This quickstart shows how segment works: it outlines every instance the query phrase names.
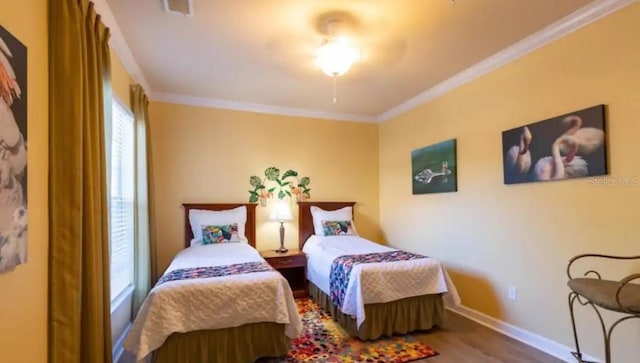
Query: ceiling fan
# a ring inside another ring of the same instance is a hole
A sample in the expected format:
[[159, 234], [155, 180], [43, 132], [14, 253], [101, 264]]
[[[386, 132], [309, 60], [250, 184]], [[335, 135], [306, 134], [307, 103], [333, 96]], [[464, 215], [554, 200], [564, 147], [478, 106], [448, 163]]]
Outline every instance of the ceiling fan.
[[[395, 32], [390, 21], [379, 16], [373, 16], [371, 11], [364, 15], [356, 15], [356, 11], [335, 10], [321, 11], [315, 10], [301, 26], [276, 35], [269, 40], [268, 48], [279, 69], [285, 72], [308, 76], [314, 73], [320, 75], [324, 74], [332, 77], [335, 85], [336, 77], [344, 77], [348, 73], [350, 79], [361, 79], [371, 72], [379, 72], [400, 62], [405, 54], [406, 43], [402, 35]], [[287, 23], [282, 28], [288, 28]], [[334, 103], [336, 98], [334, 93]]]

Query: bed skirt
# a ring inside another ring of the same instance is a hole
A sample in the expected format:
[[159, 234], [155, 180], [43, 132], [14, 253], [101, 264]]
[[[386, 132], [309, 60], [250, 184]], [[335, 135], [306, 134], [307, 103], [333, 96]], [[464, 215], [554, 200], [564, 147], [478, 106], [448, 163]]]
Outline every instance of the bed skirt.
[[334, 320], [338, 322], [347, 332], [351, 336], [365, 340], [376, 339], [382, 336], [390, 336], [394, 334], [404, 334], [412, 331], [429, 329], [436, 325], [442, 325], [447, 317], [443, 299], [441, 294], [425, 295], [407, 298], [386, 303], [366, 304], [365, 309], [366, 318], [358, 330], [356, 319], [341, 312], [331, 301], [330, 297], [315, 285], [309, 281], [309, 292], [313, 300], [324, 310], [330, 313]]
[[285, 335], [285, 325], [273, 322], [262, 322], [237, 327], [213, 330], [205, 330], [183, 333], [173, 333], [160, 348], [153, 353], [152, 363], [252, 363], [261, 357], [278, 357], [286, 354], [291, 349], [291, 339]]

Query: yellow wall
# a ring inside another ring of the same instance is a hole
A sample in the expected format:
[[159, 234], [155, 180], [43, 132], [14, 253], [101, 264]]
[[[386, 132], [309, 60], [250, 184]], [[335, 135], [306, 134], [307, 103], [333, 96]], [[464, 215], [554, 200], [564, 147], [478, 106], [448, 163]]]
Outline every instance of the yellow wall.
[[[152, 102], [150, 109], [150, 124], [153, 155], [159, 269], [164, 269], [176, 252], [183, 248], [184, 223], [181, 202], [248, 202], [250, 186], [248, 180], [251, 175], [263, 175], [265, 168], [275, 166], [282, 170], [291, 169], [311, 178], [311, 200], [356, 201], [356, 222], [359, 233], [370, 239], [378, 239], [378, 140], [377, 125], [360, 123], [319, 120], [233, 111]], [[258, 207], [257, 235], [258, 249], [275, 248], [279, 243], [277, 223], [268, 221], [268, 212], [274, 203], [270, 202], [266, 208]], [[287, 246], [292, 247], [298, 245], [296, 221], [285, 223], [286, 232], [285, 241]]]
[[[640, 208], [640, 187], [595, 187], [589, 179], [505, 186], [502, 179], [501, 131], [602, 103], [608, 105], [608, 121], [610, 178], [633, 177], [640, 179], [640, 144], [637, 140], [640, 130], [640, 42], [640, 5], [634, 4], [495, 71], [380, 126], [380, 196], [381, 226], [390, 245], [437, 257], [449, 266], [465, 305], [566, 345], [573, 345], [568, 312], [565, 268], [569, 258], [580, 253], [593, 252], [620, 255], [638, 255], [640, 245], [638, 215]], [[411, 150], [451, 138], [457, 138], [458, 193], [411, 195]], [[638, 362], [640, 326], [631, 322], [614, 337], [618, 362]], [[590, 308], [582, 317], [582, 328], [589, 353], [601, 355], [601, 336]], [[640, 263], [619, 269], [604, 268], [608, 277], [620, 278], [639, 268]], [[510, 284], [518, 287], [518, 301], [507, 300], [507, 288]]]
[[48, 162], [48, 133], [47, 4], [47, 0], [0, 0], [0, 24], [27, 46], [28, 68], [27, 94], [28, 98], [28, 204], [29, 242], [27, 263], [16, 267], [13, 271], [0, 274], [0, 362], [10, 362], [41, 363], [46, 361], [47, 351], [47, 299], [48, 199], [47, 184]]
[[111, 80], [113, 95], [122, 102], [126, 106], [130, 108], [130, 86], [135, 83], [133, 79], [129, 74], [113, 49], [111, 49]]

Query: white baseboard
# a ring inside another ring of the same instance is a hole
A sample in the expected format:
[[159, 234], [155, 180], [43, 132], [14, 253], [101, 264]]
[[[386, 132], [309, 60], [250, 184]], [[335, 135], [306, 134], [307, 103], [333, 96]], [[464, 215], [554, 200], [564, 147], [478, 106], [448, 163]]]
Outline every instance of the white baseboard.
[[[571, 353], [574, 349], [544, 337], [531, 332], [482, 313], [473, 309], [461, 305], [457, 307], [448, 309], [478, 323], [530, 346], [562, 360], [566, 362], [574, 363], [576, 362]], [[591, 356], [583, 354], [583, 359], [596, 362], [600, 362], [600, 360]]]

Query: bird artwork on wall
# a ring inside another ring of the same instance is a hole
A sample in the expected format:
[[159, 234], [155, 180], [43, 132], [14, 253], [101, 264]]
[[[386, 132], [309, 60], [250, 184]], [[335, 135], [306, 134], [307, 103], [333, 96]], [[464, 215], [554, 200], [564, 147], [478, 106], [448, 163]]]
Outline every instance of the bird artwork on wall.
[[0, 25], [0, 272], [10, 270], [18, 265], [26, 263], [27, 259], [28, 244], [27, 231], [27, 48], [4, 28]]
[[532, 135], [527, 126], [524, 126], [518, 144], [511, 147], [505, 155], [505, 170], [509, 170], [508, 178], [512, 181], [519, 181], [523, 180], [529, 171], [531, 166], [531, 154], [529, 150], [529, 146], [532, 140]]
[[432, 145], [420, 148], [412, 151], [411, 159], [412, 167], [412, 188], [413, 194], [419, 194], [449, 192], [453, 192], [457, 191], [456, 159], [456, 140], [452, 139]]
[[502, 132], [503, 151], [503, 169], [504, 183], [509, 184], [578, 178], [608, 174], [605, 138], [605, 105], [599, 105]]

